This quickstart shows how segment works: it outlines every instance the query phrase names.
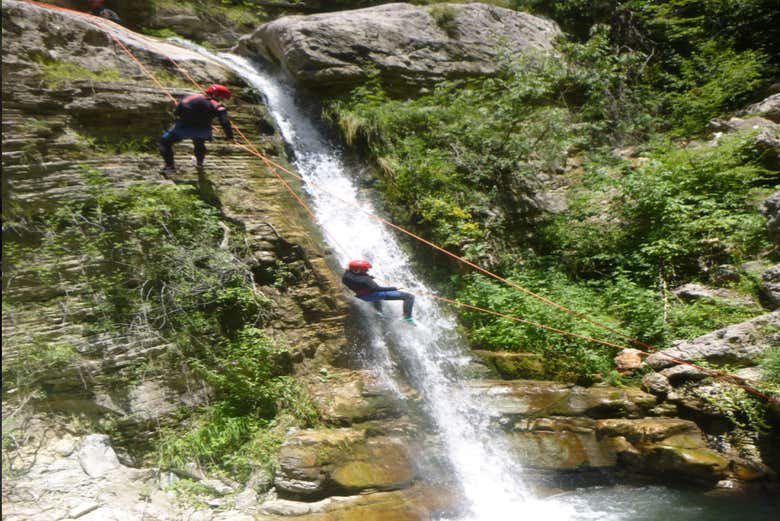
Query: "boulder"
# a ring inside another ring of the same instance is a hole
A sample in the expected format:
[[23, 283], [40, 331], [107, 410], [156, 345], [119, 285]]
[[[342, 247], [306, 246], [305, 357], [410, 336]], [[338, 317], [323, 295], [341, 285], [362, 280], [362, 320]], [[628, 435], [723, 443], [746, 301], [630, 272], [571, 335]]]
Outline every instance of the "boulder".
[[767, 218], [767, 230], [770, 238], [775, 244], [780, 245], [780, 191], [777, 191], [765, 200], [762, 207], [762, 212]]
[[767, 304], [774, 309], [780, 307], [780, 264], [771, 267], [761, 274], [761, 291], [766, 300]]
[[674, 387], [681, 385], [687, 382], [703, 380], [709, 374], [691, 365], [681, 364], [661, 370], [659, 374], [666, 378], [669, 383]]
[[690, 303], [707, 299], [717, 299], [726, 301], [730, 304], [746, 306], [758, 305], [753, 299], [734, 290], [725, 288], [714, 288], [696, 283], [688, 283], [673, 290], [672, 293], [678, 298], [686, 303]]
[[334, 93], [347, 91], [378, 72], [386, 88], [392, 91], [406, 92], [450, 78], [495, 74], [500, 66], [498, 56], [503, 52], [514, 54], [526, 51], [551, 52], [554, 40], [562, 34], [554, 22], [523, 13], [486, 4], [452, 4], [432, 6], [418, 6], [396, 3], [356, 10], [306, 16], [287, 16], [261, 26], [253, 33], [241, 39], [235, 50], [244, 55], [259, 55], [282, 66], [299, 82], [318, 91]]
[[389, 437], [367, 438], [364, 431], [352, 429], [302, 430], [288, 438], [282, 446], [278, 456], [279, 469], [274, 482], [278, 492], [295, 497], [318, 498], [330, 493], [340, 493], [357, 492], [368, 489], [394, 489], [406, 487], [415, 476], [405, 445], [401, 440]]
[[632, 348], [627, 348], [620, 351], [614, 358], [614, 360], [617, 370], [622, 373], [630, 373], [642, 367], [643, 365], [642, 351]]
[[739, 113], [739, 115], [760, 115], [776, 123], [780, 123], [780, 93], [775, 93], [761, 101], [751, 105]]
[[81, 447], [78, 453], [78, 460], [84, 472], [89, 476], [93, 478], [99, 478], [106, 474], [114, 471], [120, 468], [121, 466], [116, 454], [110, 444], [108, 436], [103, 434], [91, 434], [84, 437], [81, 442]]
[[501, 377], [507, 379], [529, 379], [542, 378], [544, 374], [544, 368], [540, 355], [533, 353], [521, 353], [501, 351], [473, 350], [472, 354], [478, 358], [488, 367], [494, 371]]
[[645, 362], [650, 366], [658, 370], [677, 364], [669, 357], [690, 361], [702, 360], [715, 364], [730, 364], [740, 366], [751, 366], [756, 365], [766, 350], [780, 340], [780, 333], [776, 332], [777, 326], [780, 326], [780, 311], [775, 311], [738, 324], [732, 325], [688, 341], [678, 341], [674, 343], [673, 347], [653, 354], [647, 357]]
[[667, 475], [681, 481], [691, 478], [713, 483], [726, 476], [728, 470], [729, 460], [713, 450], [707, 448], [702, 432], [694, 422], [686, 420], [662, 418], [645, 418], [637, 420], [609, 419], [597, 421], [597, 431], [600, 437], [611, 438], [619, 442], [617, 451], [619, 459], [628, 466], [626, 470], [648, 474], [656, 474]]
[[642, 377], [642, 387], [648, 392], [655, 395], [664, 396], [673, 389], [668, 379], [663, 375], [659, 373], [649, 373]]
[[678, 440], [673, 437], [663, 443], [648, 448], [642, 463], [647, 471], [663, 474], [669, 474], [682, 481], [688, 477], [697, 478], [710, 482], [714, 482], [725, 476], [728, 469], [729, 461], [715, 451], [701, 446], [686, 446], [689, 440], [685, 439]]
[[758, 130], [767, 129], [776, 130], [779, 128], [777, 124], [770, 120], [762, 117], [752, 116], [754, 117], [744, 118], [733, 117], [727, 120], [723, 119], [716, 119], [709, 122], [707, 129], [716, 132], [734, 132], [744, 130]]
[[522, 420], [516, 423], [508, 435], [508, 446], [517, 456], [518, 460], [522, 462], [524, 467], [548, 470], [573, 470], [578, 469], [614, 467], [616, 463], [616, 452], [614, 444], [610, 442], [601, 443], [597, 438], [595, 429], [596, 421], [588, 418], [545, 418], [536, 420]]
[[655, 397], [638, 389], [629, 387], [595, 386], [588, 388], [556, 382], [529, 380], [499, 381], [495, 380], [483, 380], [468, 383], [470, 390], [484, 397], [500, 417], [514, 419], [532, 416], [587, 416], [593, 418], [622, 417], [637, 417], [651, 409], [656, 403]]
[[640, 448], [651, 444], [660, 442], [670, 437], [682, 434], [701, 437], [701, 432], [694, 422], [687, 420], [672, 418], [645, 418], [636, 420], [620, 419], [605, 419], [596, 421], [596, 431], [600, 437], [623, 437], [632, 444]]
[[735, 266], [728, 264], [723, 264], [715, 267], [710, 270], [709, 275], [710, 280], [716, 285], [721, 286], [731, 283], [740, 282], [741, 276], [738, 270]]

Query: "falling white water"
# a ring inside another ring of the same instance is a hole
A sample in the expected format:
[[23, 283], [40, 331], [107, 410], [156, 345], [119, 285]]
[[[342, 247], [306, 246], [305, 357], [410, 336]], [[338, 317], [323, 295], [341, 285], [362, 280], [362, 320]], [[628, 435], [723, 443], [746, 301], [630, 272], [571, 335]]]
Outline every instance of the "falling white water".
[[[461, 488], [460, 494], [468, 508], [457, 521], [495, 521], [521, 519], [531, 516], [544, 516], [546, 521], [571, 518], [569, 509], [554, 501], [535, 500], [524, 487], [522, 468], [502, 446], [501, 437], [490, 430], [490, 406], [465, 389], [459, 375], [469, 359], [452, 317], [444, 313], [432, 299], [418, 295], [413, 312], [421, 327], [414, 328], [400, 321], [400, 302], [385, 302], [385, 314], [391, 316], [382, 321], [368, 313], [365, 318], [372, 333], [373, 357], [381, 362], [378, 368], [389, 382], [393, 380], [393, 369], [384, 332], [392, 344], [407, 374], [421, 393], [446, 447], [451, 466]], [[295, 88], [245, 58], [229, 54], [214, 55], [187, 42], [177, 41], [229, 67], [261, 92], [286, 141], [292, 152], [296, 169], [305, 180], [304, 187], [309, 196], [319, 224], [342, 265], [352, 258], [367, 258], [374, 266], [372, 272], [381, 283], [407, 288], [419, 295], [434, 292], [410, 270], [410, 261], [391, 229], [367, 215], [376, 213], [370, 202], [360, 194], [338, 147], [333, 144], [294, 98]]]

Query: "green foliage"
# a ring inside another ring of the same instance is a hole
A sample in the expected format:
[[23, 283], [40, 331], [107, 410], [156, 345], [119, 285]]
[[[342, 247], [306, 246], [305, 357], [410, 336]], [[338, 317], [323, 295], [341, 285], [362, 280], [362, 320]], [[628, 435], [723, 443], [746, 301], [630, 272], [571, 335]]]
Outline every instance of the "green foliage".
[[[588, 384], [610, 372], [614, 351], [609, 348], [581, 339], [558, 334], [528, 323], [521, 323], [502, 318], [498, 318], [475, 311], [468, 310], [461, 314], [474, 346], [484, 349], [539, 353], [544, 355], [542, 362], [547, 378]], [[549, 325], [581, 335], [615, 341], [604, 336], [599, 328], [520, 292], [479, 275], [466, 277], [467, 285], [457, 294], [460, 300], [481, 307], [497, 311], [526, 321]], [[525, 266], [523, 270], [512, 274], [511, 280], [536, 293], [560, 302], [564, 302], [600, 322], [618, 326], [611, 318], [600, 314], [605, 304], [600, 293], [592, 288], [572, 285], [565, 276], [550, 270]]]
[[761, 365], [764, 371], [765, 380], [773, 384], [780, 386], [780, 346], [776, 346], [768, 351], [761, 361]]
[[748, 100], [751, 94], [766, 82], [767, 56], [759, 51], [749, 50], [739, 52], [720, 42], [711, 41], [703, 44], [687, 58], [679, 58], [676, 63], [679, 73], [668, 76], [669, 84], [672, 88], [668, 96], [668, 103], [673, 108], [674, 126], [678, 132], [685, 134], [699, 133], [709, 120]]
[[436, 4], [430, 9], [429, 13], [436, 23], [438, 27], [442, 29], [448, 36], [453, 37], [457, 36], [457, 12], [451, 7], [445, 4]]
[[[206, 351], [199, 359], [193, 361], [194, 366], [217, 391], [222, 399], [233, 411], [243, 414], [252, 414], [267, 418], [272, 417], [281, 409], [300, 407], [300, 411], [306, 411], [299, 419], [305, 422], [313, 421], [313, 415], [307, 413], [314, 409], [309, 403], [293, 403], [295, 396], [303, 401], [305, 397], [296, 387], [296, 381], [283, 376], [291, 371], [291, 363], [289, 351], [270, 338], [260, 329], [250, 327], [241, 330], [232, 338], [224, 340], [214, 349]], [[279, 399], [284, 402], [280, 408]]]
[[767, 408], [759, 399], [749, 394], [742, 388], [731, 386], [718, 386], [716, 387], [692, 387], [687, 391], [716, 410], [731, 422], [734, 427], [740, 430], [754, 431], [760, 433], [767, 433], [770, 429], [767, 417]]
[[[330, 101], [328, 114], [340, 127], [348, 143], [365, 148], [375, 159], [382, 189], [395, 220], [413, 228], [427, 238], [555, 300], [635, 337], [662, 347], [679, 338], [690, 338], [761, 313], [758, 307], [732, 305], [722, 301], [705, 301], [690, 305], [677, 301], [669, 292], [675, 285], [706, 276], [702, 271], [726, 263], [739, 264], [770, 248], [757, 206], [775, 181], [761, 163], [751, 135], [723, 138], [714, 146], [684, 147], [656, 137], [647, 148], [645, 161], [632, 166], [598, 147], [641, 142], [665, 128], [700, 132], [706, 119], [722, 113], [757, 87], [766, 71], [764, 54], [751, 50], [738, 51], [720, 41], [703, 39], [684, 52], [669, 48], [660, 66], [652, 49], [615, 47], [626, 35], [625, 26], [590, 25], [584, 42], [563, 42], [555, 59], [534, 56], [506, 59], [502, 71], [491, 78], [439, 83], [431, 92], [414, 99], [392, 99], [383, 91], [378, 74], [347, 98]], [[547, 377], [588, 382], [610, 374], [614, 352], [589, 342], [563, 337], [536, 327], [465, 311], [462, 315], [467, 333], [474, 347], [545, 353]], [[598, 329], [491, 282], [454, 274], [450, 287], [464, 301], [589, 336], [624, 343]], [[525, 202], [529, 186], [540, 172], [552, 177], [560, 171], [563, 158], [579, 151], [585, 167], [581, 179], [574, 181], [568, 210], [543, 223], [534, 222], [534, 208]], [[661, 93], [656, 88], [661, 76], [673, 89]], [[577, 13], [589, 2], [563, 2]], [[676, 111], [670, 119], [663, 111], [672, 107]], [[695, 72], [706, 65], [707, 75]]]
[[172, 30], [168, 28], [156, 29], [143, 28], [141, 31], [142, 33], [160, 38], [175, 38], [173, 37], [183, 38], [181, 35]]
[[[117, 189], [101, 171], [86, 167], [82, 171], [87, 188], [85, 200], [64, 204], [44, 216], [31, 216], [26, 223], [27, 230], [39, 238], [34, 246], [5, 240], [4, 271], [19, 273], [27, 264], [52, 266], [44, 271], [29, 271], [43, 285], [64, 281], [81, 286], [90, 305], [82, 317], [88, 334], [109, 331], [121, 333], [138, 328], [152, 330], [175, 345], [158, 359], [144, 361], [144, 367], [127, 367], [116, 375], [117, 384], [125, 385], [140, 372], [185, 366], [195, 370], [216, 390], [216, 402], [179, 428], [162, 433], [159, 460], [170, 467], [193, 461], [243, 478], [258, 464], [270, 466], [283, 433], [279, 425], [313, 425], [318, 417], [310, 398], [296, 380], [288, 376], [292, 370], [290, 353], [259, 329], [273, 317], [273, 302], [254, 288], [242, 230], [231, 225], [232, 250], [220, 247], [226, 225], [217, 210], [201, 201], [189, 187], [141, 183]], [[72, 346], [55, 346], [43, 341], [33, 346], [17, 346], [20, 354], [12, 361], [4, 356], [4, 385], [35, 387], [42, 373], [64, 367], [76, 354]], [[4, 294], [4, 306], [25, 306]], [[70, 262], [76, 254], [80, 260], [76, 271]]]
[[[569, 267], [577, 275], [603, 275], [618, 269], [627, 270], [648, 283], [657, 279], [670, 283], [686, 280], [700, 272], [701, 267], [742, 261], [769, 247], [764, 229], [765, 221], [756, 209], [758, 201], [772, 189], [763, 188], [771, 174], [757, 163], [760, 156], [749, 134], [720, 139], [718, 146], [689, 148], [666, 144], [657, 146], [644, 166], [605, 173], [604, 169], [591, 169], [586, 180], [591, 186], [579, 190], [569, 214], [560, 216], [545, 231], [548, 241], [559, 244], [559, 255], [570, 260]], [[606, 209], [601, 197], [606, 187], [615, 194]]]
[[2, 388], [4, 396], [11, 391], [19, 395], [33, 391], [43, 376], [50, 375], [52, 371], [61, 370], [80, 356], [71, 343], [53, 343], [37, 338], [32, 341], [18, 344], [12, 350], [5, 344], [2, 368]]
[[175, 469], [182, 468], [189, 463], [194, 463], [200, 467], [211, 471], [222, 472], [242, 481], [247, 479], [254, 468], [264, 468], [272, 472], [276, 464], [276, 455], [284, 439], [286, 431], [297, 422], [289, 416], [280, 416], [272, 420], [259, 419], [250, 415], [237, 416], [223, 403], [205, 408], [198, 412], [175, 429], [162, 429], [156, 453], [157, 464], [163, 468]]

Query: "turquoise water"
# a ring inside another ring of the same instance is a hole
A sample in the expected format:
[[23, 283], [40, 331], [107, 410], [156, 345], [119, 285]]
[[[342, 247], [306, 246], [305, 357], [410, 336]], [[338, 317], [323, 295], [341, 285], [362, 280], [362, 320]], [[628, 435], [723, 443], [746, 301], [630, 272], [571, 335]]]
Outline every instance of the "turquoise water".
[[578, 489], [551, 497], [546, 500], [569, 506], [573, 514], [572, 521], [763, 521], [771, 521], [780, 520], [780, 496], [742, 498], [718, 497], [711, 497], [701, 493], [677, 490], [657, 486], [635, 487], [597, 487]]

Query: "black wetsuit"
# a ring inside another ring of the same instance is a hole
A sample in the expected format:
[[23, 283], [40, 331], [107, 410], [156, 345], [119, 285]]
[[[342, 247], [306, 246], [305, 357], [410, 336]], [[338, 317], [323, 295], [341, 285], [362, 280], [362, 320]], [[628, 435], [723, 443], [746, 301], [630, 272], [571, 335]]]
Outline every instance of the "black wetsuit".
[[174, 167], [174, 161], [173, 144], [188, 138], [193, 140], [197, 165], [202, 166], [206, 153], [205, 141], [213, 139], [211, 122], [216, 116], [228, 140], [233, 140], [233, 132], [226, 108], [214, 98], [200, 94], [193, 94], [182, 99], [177, 105], [174, 112], [178, 118], [173, 127], [163, 134], [160, 140], [160, 151], [167, 167]]
[[356, 272], [346, 270], [342, 277], [342, 282], [355, 293], [355, 296], [365, 301], [372, 303], [377, 311], [381, 312], [382, 308], [381, 301], [386, 300], [403, 300], [403, 314], [405, 318], [411, 318], [414, 301], [414, 296], [405, 292], [398, 291], [396, 287], [387, 287], [379, 286], [374, 280], [374, 278], [366, 273]]
[[117, 13], [109, 9], [103, 7], [91, 9], [91, 15], [98, 16], [119, 24], [121, 21]]

